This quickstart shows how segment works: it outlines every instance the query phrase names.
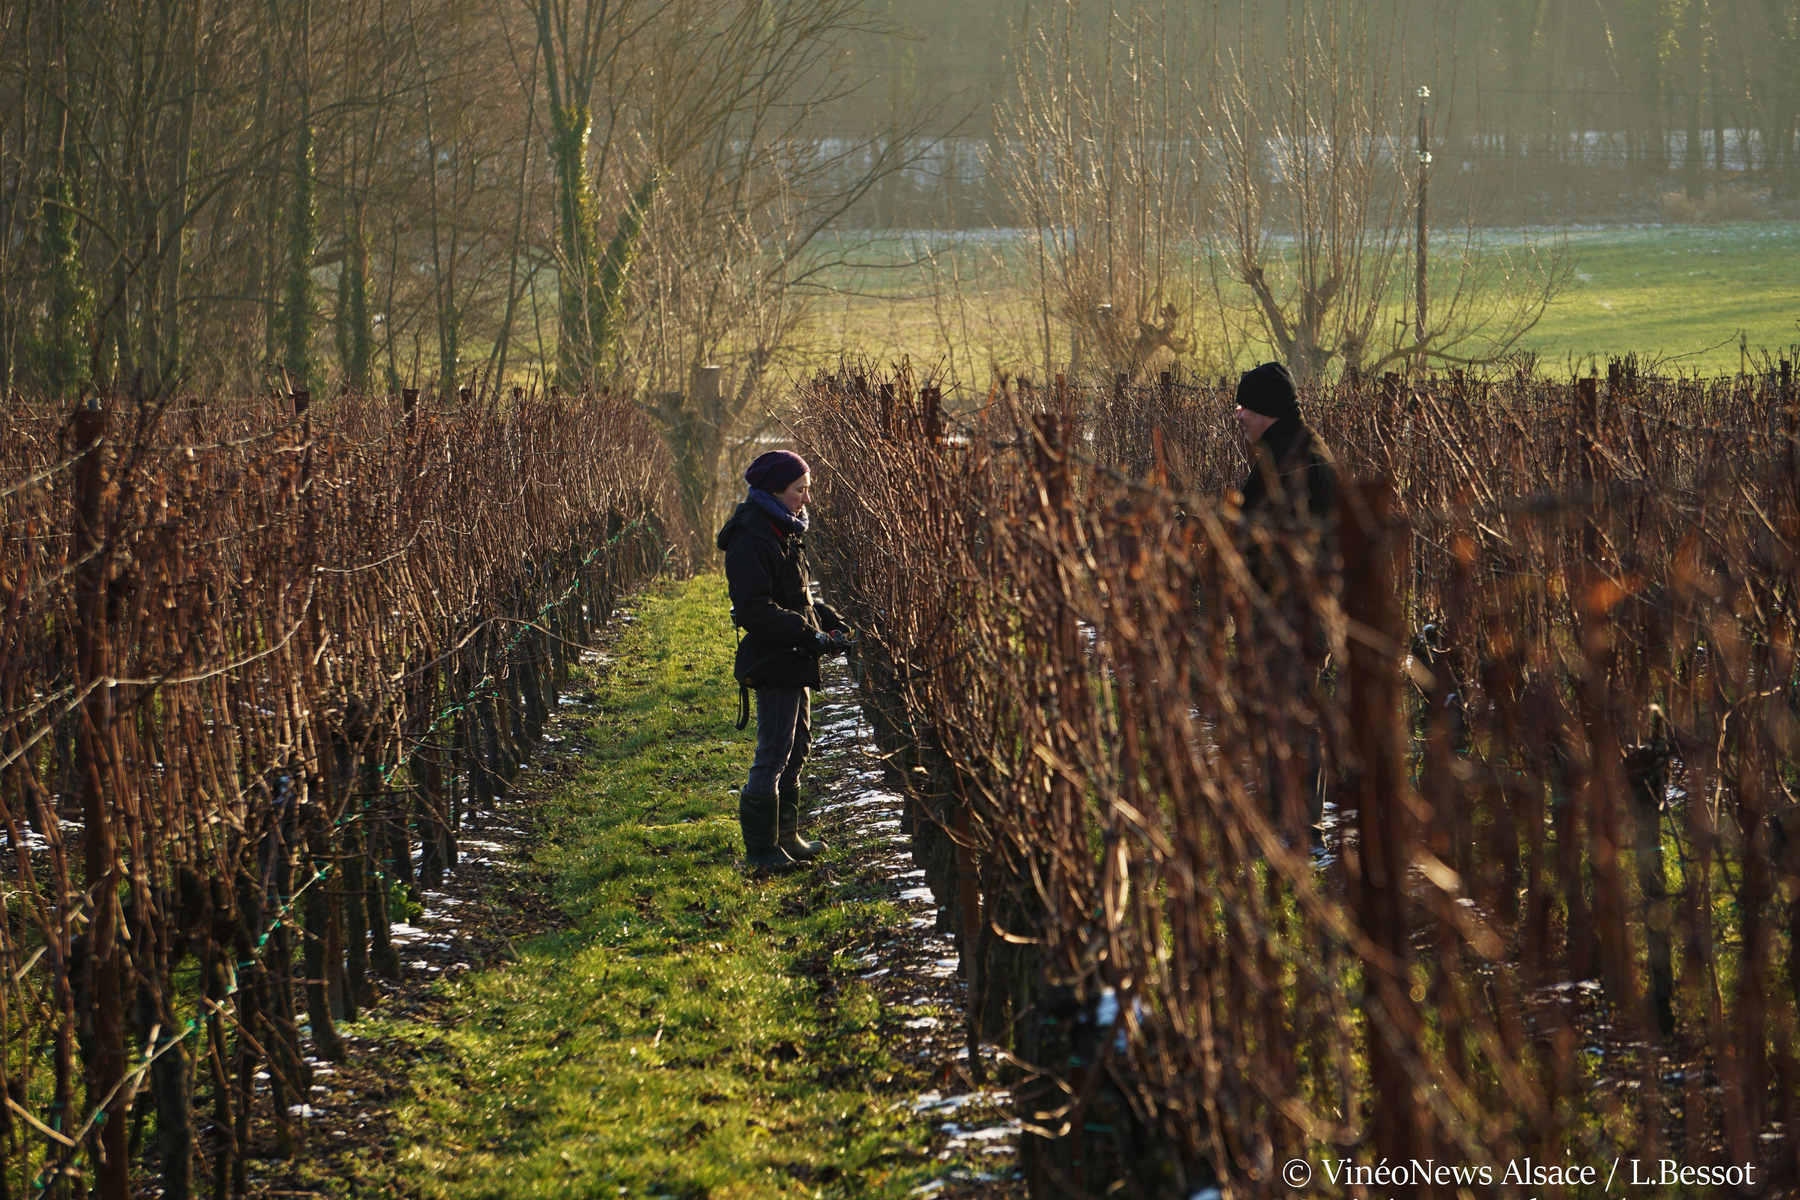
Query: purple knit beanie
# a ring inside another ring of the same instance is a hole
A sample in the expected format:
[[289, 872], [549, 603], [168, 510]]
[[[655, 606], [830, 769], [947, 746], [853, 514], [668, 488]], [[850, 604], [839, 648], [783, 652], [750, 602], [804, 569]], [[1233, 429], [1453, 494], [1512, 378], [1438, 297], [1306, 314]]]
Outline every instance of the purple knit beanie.
[[744, 480], [751, 486], [772, 494], [781, 492], [802, 476], [810, 473], [810, 468], [804, 459], [794, 452], [786, 450], [773, 450], [758, 456], [745, 471]]

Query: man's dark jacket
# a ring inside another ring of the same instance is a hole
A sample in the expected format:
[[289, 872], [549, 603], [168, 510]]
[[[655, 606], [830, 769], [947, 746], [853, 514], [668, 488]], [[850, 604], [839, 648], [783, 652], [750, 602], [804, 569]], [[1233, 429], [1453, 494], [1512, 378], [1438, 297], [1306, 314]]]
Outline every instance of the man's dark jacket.
[[1282, 417], [1251, 447], [1252, 467], [1241, 487], [1244, 515], [1290, 516], [1304, 512], [1321, 521], [1329, 521], [1336, 498], [1336, 469], [1328, 452], [1312, 430], [1298, 417]]
[[725, 568], [734, 620], [745, 631], [736, 654], [735, 677], [752, 688], [821, 687], [817, 633], [847, 629], [836, 613], [826, 604], [812, 602], [802, 534], [782, 533], [764, 510], [742, 501], [718, 534], [717, 545], [725, 554]]

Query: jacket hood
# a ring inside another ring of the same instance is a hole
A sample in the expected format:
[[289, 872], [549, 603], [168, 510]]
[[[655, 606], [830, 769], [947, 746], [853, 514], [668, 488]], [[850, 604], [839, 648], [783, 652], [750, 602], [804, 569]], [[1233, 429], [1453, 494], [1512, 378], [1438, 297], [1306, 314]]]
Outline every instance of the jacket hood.
[[1282, 452], [1298, 438], [1311, 432], [1301, 416], [1286, 416], [1277, 419], [1264, 433], [1259, 440], [1273, 451]]
[[747, 501], [740, 501], [717, 535], [716, 542], [717, 550], [727, 553], [732, 542], [740, 532], [746, 532], [753, 536], [760, 536], [772, 541], [779, 541], [767, 515]]

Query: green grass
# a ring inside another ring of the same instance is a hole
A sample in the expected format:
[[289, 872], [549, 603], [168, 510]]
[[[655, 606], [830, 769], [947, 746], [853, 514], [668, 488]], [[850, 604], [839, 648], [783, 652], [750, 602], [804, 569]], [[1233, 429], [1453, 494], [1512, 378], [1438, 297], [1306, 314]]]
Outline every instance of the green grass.
[[1719, 226], [1679, 226], [1586, 230], [1570, 235], [1576, 270], [1575, 286], [1559, 299], [1526, 343], [1552, 363], [1598, 355], [1603, 373], [1606, 355], [1635, 351], [1648, 358], [1672, 356], [1687, 373], [1717, 374], [1740, 369], [1740, 335], [1753, 355], [1759, 348], [1778, 355], [1800, 340], [1800, 225], [1792, 223], [1745, 223]]
[[[1575, 276], [1520, 346], [1538, 354], [1544, 371], [1559, 374], [1630, 353], [1691, 375], [1736, 372], [1740, 367], [1740, 338], [1753, 355], [1761, 348], [1779, 356], [1800, 340], [1800, 222], [1757, 222], [1714, 225], [1617, 226], [1575, 230], [1567, 235]], [[954, 369], [964, 381], [983, 383], [988, 362], [1032, 374], [1041, 332], [1035, 297], [1025, 291], [1031, 277], [1019, 238], [925, 233], [912, 238], [843, 239], [829, 247], [859, 265], [832, 270], [823, 279], [838, 292], [815, 303], [807, 333], [807, 365], [827, 365], [840, 355], [867, 356], [882, 366], [908, 357], [916, 366], [940, 363], [954, 350]], [[1205, 291], [1194, 305], [1203, 369], [1220, 370], [1218, 302]], [[1457, 249], [1446, 241], [1434, 254], [1434, 294], [1442, 300]], [[1240, 366], [1269, 352], [1254, 340], [1239, 354]], [[1067, 330], [1053, 318], [1051, 335], [1065, 358]], [[1496, 231], [1487, 235], [1496, 246], [1519, 242], [1518, 234]]]
[[895, 914], [815, 877], [757, 881], [742, 874], [734, 794], [752, 753], [754, 731], [733, 731], [737, 692], [729, 667], [734, 646], [722, 579], [706, 575], [643, 595], [608, 672], [596, 682], [600, 713], [577, 778], [554, 793], [547, 816], [554, 842], [537, 860], [574, 930], [521, 945], [517, 964], [443, 984], [453, 1027], [432, 1044], [397, 1115], [406, 1133], [401, 1168], [408, 1188], [429, 1197], [901, 1195], [926, 1177], [922, 1149], [928, 1133], [892, 1113], [900, 1095], [884, 1040], [901, 1018], [856, 983], [840, 951]]

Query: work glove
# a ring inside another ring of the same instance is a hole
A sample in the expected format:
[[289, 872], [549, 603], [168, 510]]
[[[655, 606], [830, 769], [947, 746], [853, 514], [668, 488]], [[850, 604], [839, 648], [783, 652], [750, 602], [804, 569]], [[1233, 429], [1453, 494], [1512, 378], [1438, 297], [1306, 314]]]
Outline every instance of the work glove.
[[822, 657], [845, 651], [851, 642], [842, 631], [835, 630], [829, 633], [819, 632], [814, 634], [813, 645], [810, 649], [815, 656]]

